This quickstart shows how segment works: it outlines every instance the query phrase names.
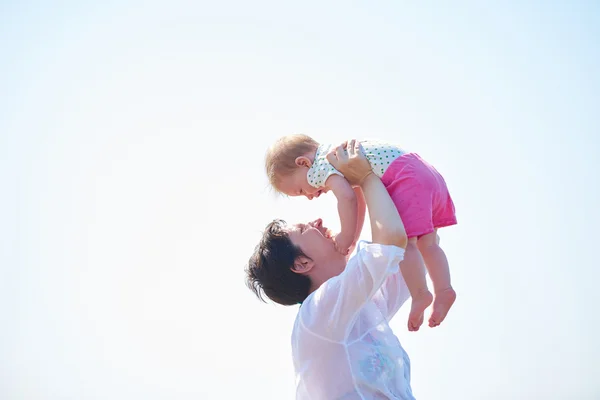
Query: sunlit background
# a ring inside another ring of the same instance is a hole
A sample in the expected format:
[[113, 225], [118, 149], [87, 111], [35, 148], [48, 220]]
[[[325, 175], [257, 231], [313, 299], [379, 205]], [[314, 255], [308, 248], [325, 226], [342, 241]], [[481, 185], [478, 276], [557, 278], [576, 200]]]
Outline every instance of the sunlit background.
[[[417, 399], [599, 399], [600, 273], [598, 233], [600, 192], [600, 3], [592, 1], [553, 2], [399, 1], [169, 1], [48, 2], [0, 1], [0, 400], [89, 400], [294, 399], [290, 335], [297, 308], [260, 303], [244, 285], [244, 266], [268, 221], [278, 216], [292, 223], [322, 216], [327, 227], [339, 228], [334, 195], [311, 201], [279, 197], [270, 190], [262, 166], [266, 147], [281, 134], [305, 133], [324, 143], [355, 137], [387, 139], [422, 155], [444, 174], [456, 204], [459, 225], [439, 232], [449, 258], [458, 300], [442, 327], [410, 333], [406, 330], [407, 305], [391, 324], [412, 359], [412, 386]], [[370, 238], [367, 224], [362, 238]]]

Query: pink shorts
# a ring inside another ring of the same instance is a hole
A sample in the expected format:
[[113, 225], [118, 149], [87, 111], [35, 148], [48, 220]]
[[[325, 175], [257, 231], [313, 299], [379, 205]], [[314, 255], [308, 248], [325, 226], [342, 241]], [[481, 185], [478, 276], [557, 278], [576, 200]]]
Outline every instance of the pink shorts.
[[409, 153], [401, 156], [391, 163], [381, 179], [398, 210], [409, 238], [422, 236], [431, 233], [438, 228], [457, 224], [454, 205], [444, 180], [437, 170], [415, 153]]

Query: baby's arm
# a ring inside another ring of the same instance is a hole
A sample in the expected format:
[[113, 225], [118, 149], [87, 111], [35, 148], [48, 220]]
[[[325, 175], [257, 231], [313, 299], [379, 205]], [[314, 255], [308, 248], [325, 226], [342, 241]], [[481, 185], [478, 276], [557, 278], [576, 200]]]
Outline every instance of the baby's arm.
[[[354, 244], [357, 233], [358, 219], [358, 202], [357, 197], [349, 182], [343, 177], [333, 173], [326, 181], [326, 186], [332, 190], [337, 199], [338, 205], [338, 210], [341, 226], [341, 231], [334, 239], [338, 251], [343, 254], [348, 254], [350, 247]], [[364, 221], [364, 211], [361, 219]]]
[[353, 190], [357, 199], [357, 220], [356, 229], [352, 245], [355, 246], [359, 239], [361, 234], [364, 223], [366, 211], [366, 204], [365, 200], [364, 195], [361, 188], [358, 186], [352, 189]]

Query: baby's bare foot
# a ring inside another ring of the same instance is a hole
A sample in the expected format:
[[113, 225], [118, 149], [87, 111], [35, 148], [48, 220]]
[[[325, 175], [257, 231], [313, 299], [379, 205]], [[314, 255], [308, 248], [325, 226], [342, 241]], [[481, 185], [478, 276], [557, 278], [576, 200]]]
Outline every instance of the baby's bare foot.
[[429, 320], [429, 326], [434, 327], [439, 326], [446, 316], [449, 310], [453, 304], [456, 298], [456, 293], [451, 287], [436, 293], [435, 300], [433, 304], [433, 310], [431, 316]]
[[433, 299], [432, 293], [426, 290], [412, 297], [411, 309], [409, 314], [408, 325], [408, 331], [418, 331], [424, 320], [424, 312], [427, 307], [432, 303]]

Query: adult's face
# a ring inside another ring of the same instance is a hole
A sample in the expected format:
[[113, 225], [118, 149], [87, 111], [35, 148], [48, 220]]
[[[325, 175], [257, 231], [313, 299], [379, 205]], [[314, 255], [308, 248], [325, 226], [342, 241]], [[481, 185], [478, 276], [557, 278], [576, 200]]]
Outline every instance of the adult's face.
[[[345, 256], [335, 250], [332, 232], [328, 228], [324, 226], [320, 218], [305, 224], [299, 223], [290, 226], [288, 232], [290, 240], [303, 251], [304, 254], [313, 261], [315, 266], [319, 268], [333, 268], [329, 266], [340, 265], [339, 260], [345, 260]], [[330, 276], [335, 276], [342, 271], [332, 271]]]

